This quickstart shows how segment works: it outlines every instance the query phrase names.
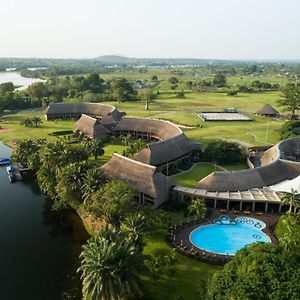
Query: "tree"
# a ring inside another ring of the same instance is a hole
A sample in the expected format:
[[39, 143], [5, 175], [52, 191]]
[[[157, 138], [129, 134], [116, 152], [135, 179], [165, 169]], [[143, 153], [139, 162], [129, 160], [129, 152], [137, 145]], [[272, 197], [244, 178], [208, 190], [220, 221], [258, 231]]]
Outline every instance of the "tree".
[[169, 78], [169, 82], [171, 83], [171, 88], [174, 89], [178, 87], [179, 79], [178, 81], [177, 77], [173, 76]]
[[93, 195], [91, 201], [88, 202], [88, 210], [92, 213], [97, 217], [104, 217], [105, 221], [117, 228], [119, 228], [122, 220], [131, 212], [133, 204], [132, 200], [135, 194], [134, 190], [130, 188], [127, 184], [121, 181], [115, 180], [106, 184], [99, 190]]
[[37, 116], [31, 118], [32, 122], [33, 123], [35, 127], [39, 127], [43, 122], [41, 118]]
[[174, 276], [176, 272], [176, 264], [177, 260], [175, 254], [171, 253], [171, 254], [162, 255], [162, 254], [155, 256], [157, 255], [152, 255], [146, 259], [145, 264], [146, 265], [151, 276], [156, 284], [157, 280], [165, 278], [165, 279], [170, 280], [172, 276]]
[[1, 92], [5, 93], [14, 91], [14, 84], [11, 82], [3, 82], [5, 83], [1, 83], [0, 86], [0, 92]]
[[140, 259], [140, 255], [136, 250], [132, 242], [125, 240], [120, 232], [109, 232], [109, 229], [104, 229], [98, 235], [93, 237], [88, 240], [87, 244], [83, 246], [83, 250], [80, 255], [81, 261], [81, 265], [77, 271], [81, 273], [81, 277], [83, 284], [83, 296], [89, 299], [97, 299], [106, 300], [130, 298], [136, 295], [141, 296], [141, 291], [139, 287]]
[[85, 147], [89, 154], [94, 155], [94, 158], [97, 159], [99, 155], [100, 156], [104, 154], [104, 150], [103, 149], [104, 145], [102, 141], [98, 139], [94, 139], [86, 138], [83, 141], [83, 143]]
[[282, 193], [284, 194], [282, 198], [281, 196], [281, 204], [284, 205], [289, 205], [289, 212], [291, 212], [293, 207], [294, 207], [294, 209], [295, 213], [298, 207], [299, 209], [300, 205], [300, 196], [297, 190], [296, 190], [292, 188], [291, 191], [292, 192], [286, 192]]
[[190, 206], [188, 206], [188, 210], [191, 215], [196, 215], [194, 216], [198, 219], [203, 218], [207, 210], [206, 206], [203, 200], [204, 199], [199, 198], [195, 198], [192, 202]]
[[150, 89], [146, 89], [142, 91], [141, 92], [141, 97], [145, 102], [145, 109], [148, 110], [149, 110], [149, 104], [154, 98], [155, 100], [156, 94]]
[[114, 79], [111, 83], [112, 91], [118, 101], [119, 102], [123, 102], [137, 99], [137, 92], [134, 90], [132, 85], [127, 79], [123, 78], [119, 78], [118, 79]]
[[87, 203], [91, 198], [94, 193], [100, 189], [102, 185], [106, 184], [106, 180], [104, 175], [102, 171], [98, 168], [92, 168], [87, 170], [83, 177], [83, 183], [81, 188], [84, 202]]
[[299, 110], [300, 106], [300, 86], [294, 85], [286, 85], [282, 90], [283, 96], [281, 97], [283, 98], [278, 100], [278, 104], [281, 106], [284, 106], [286, 110], [291, 112], [291, 118], [294, 119], [296, 118], [296, 112]]
[[286, 251], [290, 251], [294, 249], [298, 244], [298, 235], [296, 227], [296, 222], [291, 215], [287, 215], [283, 222], [284, 222], [285, 228], [285, 230], [283, 236], [279, 239], [280, 243]]
[[207, 160], [214, 162], [222, 163], [226, 164], [232, 164], [244, 161], [245, 157], [245, 154], [239, 146], [238, 144], [229, 142], [222, 140], [218, 140], [207, 144], [209, 145], [205, 148], [204, 155]]
[[145, 216], [139, 213], [135, 214], [131, 214], [124, 219], [121, 224], [121, 231], [124, 232], [127, 237], [135, 246], [140, 252], [142, 252], [144, 245], [144, 239], [151, 231], [150, 225], [148, 221], [145, 217]]
[[49, 95], [49, 91], [47, 85], [42, 82], [36, 82], [38, 83], [34, 83], [27, 88], [27, 90], [32, 99], [37, 100], [37, 105], [40, 106], [41, 106], [43, 97], [48, 97]]
[[285, 251], [279, 245], [262, 243], [255, 243], [244, 248], [237, 253], [233, 260], [226, 264], [223, 270], [215, 273], [208, 285], [208, 300], [235, 299], [271, 300], [275, 299], [286, 300], [299, 300], [300, 288], [299, 284], [300, 276], [300, 255], [297, 253], [292, 253], [287, 257], [281, 252]]
[[214, 76], [213, 81], [213, 85], [220, 87], [225, 87], [227, 84], [226, 78], [224, 74], [220, 73], [218, 73]]

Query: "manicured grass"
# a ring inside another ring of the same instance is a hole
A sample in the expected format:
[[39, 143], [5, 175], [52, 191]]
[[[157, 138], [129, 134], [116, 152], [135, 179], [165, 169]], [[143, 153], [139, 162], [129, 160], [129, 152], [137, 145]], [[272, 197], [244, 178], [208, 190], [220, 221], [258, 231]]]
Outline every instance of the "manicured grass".
[[229, 171], [234, 171], [247, 169], [248, 168], [247, 164], [239, 164], [235, 165], [220, 165], [224, 168]]
[[113, 144], [107, 143], [104, 147], [104, 155], [100, 156], [98, 159], [101, 165], [109, 161], [113, 154], [114, 153], [122, 154], [122, 152], [125, 148], [125, 146], [121, 144]]
[[173, 176], [172, 178], [176, 183], [176, 184], [188, 187], [195, 187], [196, 183], [201, 179], [205, 177], [215, 170], [220, 172], [220, 169], [216, 167], [216, 169], [213, 165], [206, 163], [200, 162], [196, 164], [195, 164], [191, 170], [181, 174]]
[[[179, 254], [169, 247], [164, 240], [166, 233], [165, 231], [157, 231], [147, 241], [144, 251], [144, 255], [156, 254], [154, 255], [163, 254], [161, 255], [175, 253], [177, 261], [176, 264], [176, 272], [173, 277], [166, 280], [160, 280], [155, 283], [148, 277], [143, 277], [144, 286], [144, 295], [143, 299], [151, 300], [172, 299], [178, 299], [180, 296], [184, 299], [197, 299], [197, 290], [200, 278], [206, 279], [212, 276], [217, 271], [222, 269], [222, 267], [206, 264]], [[171, 223], [176, 224], [185, 220], [183, 214], [168, 212], [168, 215], [171, 219]]]
[[[1, 117], [4, 121], [0, 123], [4, 128], [4, 130], [0, 130], [0, 139], [6, 143], [10, 143], [14, 140], [32, 139], [41, 138], [46, 138], [50, 141], [58, 140], [56, 139], [59, 137], [49, 136], [49, 133], [56, 131], [69, 130], [73, 130], [75, 124], [74, 120], [58, 121], [45, 121], [42, 111], [35, 111], [37, 112], [21, 113], [8, 115]], [[34, 116], [38, 116], [42, 118], [43, 124], [39, 127], [26, 127], [20, 124], [23, 119]]]

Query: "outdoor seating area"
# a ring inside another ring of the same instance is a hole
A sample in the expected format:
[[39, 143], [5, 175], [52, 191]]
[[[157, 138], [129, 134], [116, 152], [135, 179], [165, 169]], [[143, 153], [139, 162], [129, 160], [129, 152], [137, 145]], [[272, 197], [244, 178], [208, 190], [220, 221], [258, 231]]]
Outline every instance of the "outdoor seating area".
[[192, 232], [196, 229], [202, 226], [213, 224], [215, 223], [214, 220], [219, 219], [225, 212], [229, 219], [234, 219], [237, 217], [246, 217], [255, 218], [264, 222], [267, 226], [261, 230], [270, 238], [271, 243], [278, 243], [278, 242], [273, 233], [273, 229], [274, 229], [280, 215], [256, 213], [247, 212], [246, 214], [242, 211], [227, 211], [215, 209], [209, 209], [208, 214], [209, 218], [203, 218], [199, 220], [193, 220], [169, 227], [168, 233], [166, 236], [166, 240], [173, 249], [182, 254], [195, 259], [208, 263], [218, 265], [223, 265], [232, 259], [235, 255], [227, 254], [225, 255], [206, 251], [197, 247], [191, 242], [190, 237]]
[[196, 259], [200, 261], [217, 265], [223, 265], [232, 259], [235, 256], [229, 255], [221, 255], [205, 251], [194, 246], [191, 242], [189, 238], [190, 233], [196, 228], [202, 225], [206, 225], [210, 224], [210, 221], [206, 219], [202, 219], [183, 223], [169, 228], [168, 236], [167, 234], [166, 239], [170, 246], [178, 252], [189, 257]]

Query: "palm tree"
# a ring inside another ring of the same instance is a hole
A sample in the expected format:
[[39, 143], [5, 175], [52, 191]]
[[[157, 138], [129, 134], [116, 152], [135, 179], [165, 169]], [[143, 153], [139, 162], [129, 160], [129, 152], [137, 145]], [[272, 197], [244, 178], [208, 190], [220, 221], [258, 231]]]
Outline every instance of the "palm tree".
[[132, 242], [127, 241], [123, 239], [122, 233], [114, 231], [110, 233], [109, 229], [105, 229], [96, 236], [95, 236], [88, 240], [87, 244], [83, 246], [83, 250], [80, 255], [81, 261], [81, 265], [78, 270], [81, 274], [81, 278], [83, 282], [83, 295], [89, 299], [98, 299], [105, 300], [122, 299], [126, 297], [133, 297], [133, 295], [142, 295], [139, 286], [139, 273], [140, 257]]
[[298, 207], [299, 209], [300, 205], [300, 197], [298, 191], [292, 188], [291, 191], [292, 192], [285, 192], [283, 197], [281, 199], [282, 203], [280, 204], [285, 205], [289, 205], [289, 212], [292, 212], [292, 207], [294, 207], [294, 211], [295, 213]]
[[200, 218], [204, 217], [205, 214], [207, 210], [206, 206], [204, 202], [201, 198], [195, 198], [192, 202], [190, 206], [189, 205], [188, 210], [191, 215], [195, 215], [196, 219], [200, 219]]
[[106, 182], [105, 177], [103, 173], [100, 169], [96, 168], [91, 168], [93, 169], [88, 169], [83, 178], [83, 183], [81, 188], [83, 196], [84, 203], [88, 203], [87, 202], [96, 191]]
[[137, 249], [140, 251], [144, 250], [143, 249], [144, 243], [144, 237], [151, 232], [150, 224], [147, 220], [144, 215], [143, 215], [139, 213], [137, 214], [132, 214], [126, 217], [122, 223], [121, 224], [121, 231], [125, 233], [130, 241], [132, 241]]
[[293, 220], [291, 216], [286, 216], [288, 217], [284, 220], [285, 226], [285, 232], [282, 238], [280, 238], [280, 242], [283, 246], [286, 251], [289, 251], [293, 249], [298, 243], [296, 227], [295, 228], [296, 223], [295, 220]]

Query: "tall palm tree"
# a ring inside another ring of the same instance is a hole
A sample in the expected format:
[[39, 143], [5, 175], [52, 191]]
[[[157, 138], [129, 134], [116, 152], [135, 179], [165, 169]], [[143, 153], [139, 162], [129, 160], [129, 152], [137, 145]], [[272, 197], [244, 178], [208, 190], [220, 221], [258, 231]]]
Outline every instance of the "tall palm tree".
[[139, 286], [139, 267], [140, 257], [135, 248], [132, 242], [124, 240], [120, 232], [115, 232], [111, 234], [106, 229], [97, 236], [92, 237], [83, 247], [83, 251], [80, 255], [81, 261], [81, 265], [77, 271], [81, 273], [81, 278], [83, 282], [83, 295], [89, 299], [96, 300], [96, 299], [107, 300], [122, 299], [125, 297], [131, 297], [134, 295], [142, 295]]
[[207, 210], [206, 206], [204, 202], [201, 198], [195, 198], [192, 202], [190, 206], [189, 205], [188, 210], [191, 215], [195, 215], [196, 219], [198, 219], [202, 218], [205, 214]]
[[81, 188], [84, 202], [86, 203], [96, 191], [100, 189], [102, 185], [106, 182], [105, 177], [103, 173], [100, 169], [96, 168], [92, 168], [87, 170], [83, 177], [83, 183]]
[[144, 237], [148, 234], [149, 234], [151, 230], [150, 225], [145, 216], [139, 213], [137, 214], [132, 214], [126, 217], [122, 223], [121, 224], [121, 231], [125, 233], [130, 241], [132, 241], [137, 249], [140, 251], [144, 250], [143, 249], [144, 243]]
[[289, 205], [289, 212], [293, 212], [292, 211], [293, 206], [294, 208], [295, 213], [298, 207], [299, 209], [300, 205], [300, 196], [298, 192], [298, 191], [292, 188], [291, 191], [292, 192], [285, 192], [283, 198], [282, 196], [281, 201], [282, 205]]

